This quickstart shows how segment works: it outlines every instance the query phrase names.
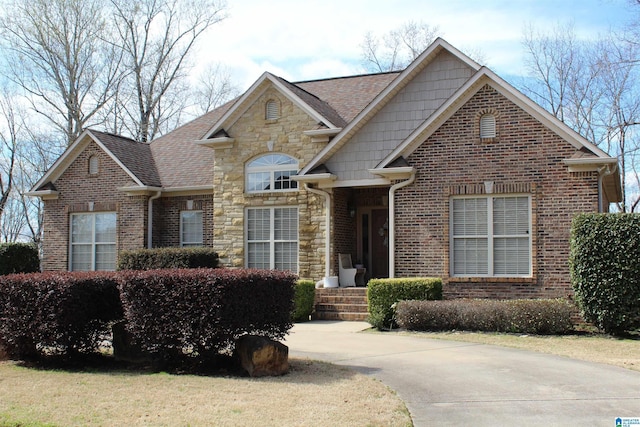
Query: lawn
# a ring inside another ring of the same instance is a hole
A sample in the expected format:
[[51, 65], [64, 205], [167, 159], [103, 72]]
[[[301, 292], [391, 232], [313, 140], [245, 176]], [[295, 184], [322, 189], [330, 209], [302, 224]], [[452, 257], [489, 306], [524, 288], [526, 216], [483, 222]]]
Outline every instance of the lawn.
[[259, 378], [183, 375], [129, 371], [73, 372], [57, 370], [40, 370], [21, 366], [13, 362], [0, 362], [0, 427], [82, 426], [94, 425], [107, 426], [238, 426], [257, 425], [266, 426], [327, 425], [411, 426], [411, 420], [403, 402], [382, 383], [343, 367], [314, 361], [291, 359], [291, 372], [281, 377]]

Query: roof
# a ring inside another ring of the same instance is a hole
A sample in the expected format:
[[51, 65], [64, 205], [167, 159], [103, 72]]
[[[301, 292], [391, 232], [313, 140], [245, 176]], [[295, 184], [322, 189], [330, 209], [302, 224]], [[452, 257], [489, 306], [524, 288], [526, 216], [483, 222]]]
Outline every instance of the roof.
[[474, 70], [472, 77], [385, 158], [380, 160], [375, 170], [395, 167], [400, 158], [408, 156], [425, 137], [432, 132], [470, 97], [483, 84], [489, 83], [502, 94], [537, 118], [576, 148], [576, 155], [567, 163], [574, 168], [588, 164], [589, 168], [597, 162], [611, 163], [616, 161], [489, 70], [479, 65], [442, 39], [438, 39], [403, 71], [369, 74], [296, 82], [292, 83], [266, 72], [241, 96], [148, 143], [139, 143], [124, 137], [94, 130], [85, 131], [54, 164], [33, 189], [40, 191], [56, 191], [46, 186], [60, 176], [90, 139], [102, 147], [131, 177], [135, 188], [161, 188], [165, 191], [212, 190], [212, 174], [215, 150], [194, 142], [227, 136], [225, 132], [255, 101], [269, 87], [275, 88], [318, 122], [318, 127], [330, 130], [336, 136], [300, 172], [299, 176], [315, 174], [327, 168], [323, 165], [370, 120], [425, 68], [444, 49]]
[[113, 155], [121, 161], [123, 165], [145, 185], [158, 187], [162, 185], [156, 166], [153, 160], [149, 144], [137, 142], [132, 139], [112, 134], [94, 130], [90, 130], [91, 134], [95, 136]]

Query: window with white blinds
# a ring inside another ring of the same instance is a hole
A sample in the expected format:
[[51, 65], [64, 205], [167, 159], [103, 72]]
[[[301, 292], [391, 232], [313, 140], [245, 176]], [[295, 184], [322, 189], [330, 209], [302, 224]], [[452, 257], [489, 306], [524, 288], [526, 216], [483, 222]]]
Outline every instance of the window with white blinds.
[[203, 220], [202, 211], [198, 210], [199, 211], [182, 211], [180, 221], [180, 235], [181, 239], [180, 243], [182, 247], [198, 247], [203, 245]]
[[247, 268], [287, 270], [297, 273], [298, 269], [298, 208], [249, 208], [246, 214], [247, 234]]
[[451, 246], [452, 276], [531, 276], [531, 220], [529, 196], [484, 196], [482, 197], [465, 197], [453, 198], [451, 202]]
[[69, 270], [74, 271], [115, 270], [116, 264], [116, 225], [117, 217], [115, 212], [102, 212], [98, 213], [92, 213], [72, 214], [70, 218], [70, 253]]

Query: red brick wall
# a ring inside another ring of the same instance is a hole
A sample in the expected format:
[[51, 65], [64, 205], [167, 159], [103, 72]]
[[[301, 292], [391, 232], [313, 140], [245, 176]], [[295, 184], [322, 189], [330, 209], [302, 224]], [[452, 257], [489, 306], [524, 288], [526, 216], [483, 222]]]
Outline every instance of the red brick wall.
[[209, 247], [213, 247], [213, 194], [208, 195], [203, 195], [185, 196], [161, 198], [154, 202], [153, 243], [154, 247], [180, 247], [180, 212], [188, 210], [187, 201], [193, 201], [192, 210], [201, 210], [203, 214], [203, 246]]
[[339, 270], [338, 254], [345, 253], [352, 254], [352, 259], [354, 263], [356, 259], [357, 242], [356, 237], [356, 218], [351, 218], [349, 212], [349, 204], [354, 202], [353, 190], [349, 188], [335, 188], [333, 191], [332, 219], [334, 231], [334, 249], [332, 252], [332, 263], [333, 269], [337, 274]]
[[[59, 193], [59, 199], [45, 201], [44, 218], [43, 258], [42, 263], [43, 270], [68, 270], [69, 217], [72, 212], [89, 212], [91, 201], [93, 204], [93, 211], [116, 211], [118, 216], [117, 231], [117, 251], [144, 247], [146, 233], [147, 197], [129, 197], [116, 189], [123, 186], [131, 185], [131, 178], [105, 153], [92, 141], [78, 157], [54, 183]], [[89, 157], [96, 154], [99, 159], [99, 174], [89, 176], [88, 169]]]
[[[444, 278], [445, 297], [517, 298], [522, 297], [549, 297], [564, 296], [571, 293], [568, 263], [570, 222], [576, 213], [598, 211], [598, 197], [597, 176], [596, 172], [572, 174], [562, 162], [577, 150], [490, 87], [485, 86], [430, 137], [406, 160], [417, 169], [416, 183], [396, 192], [396, 276], [435, 276]], [[511, 278], [450, 278], [449, 273], [449, 201], [453, 194], [484, 194], [484, 181], [494, 181], [494, 193], [522, 193], [531, 195], [532, 205], [533, 277], [523, 279]], [[478, 125], [480, 115], [487, 110], [495, 114], [498, 136], [490, 141], [480, 141]]]

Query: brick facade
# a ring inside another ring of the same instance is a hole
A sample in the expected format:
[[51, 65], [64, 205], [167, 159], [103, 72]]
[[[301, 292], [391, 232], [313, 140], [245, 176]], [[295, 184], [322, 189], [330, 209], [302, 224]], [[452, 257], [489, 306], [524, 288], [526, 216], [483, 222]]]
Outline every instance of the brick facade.
[[[581, 212], [594, 212], [598, 210], [598, 180], [596, 172], [570, 173], [563, 160], [571, 157], [576, 149], [528, 114], [487, 85], [477, 93], [406, 159], [417, 171], [415, 184], [398, 191], [396, 198], [396, 276], [435, 276], [444, 278], [446, 297], [528, 298], [565, 296], [571, 292], [568, 263], [570, 223], [574, 215]], [[533, 278], [455, 278], [449, 275], [449, 208], [451, 196], [458, 194], [485, 194], [485, 181], [493, 181], [493, 192], [499, 194], [526, 194], [531, 196], [532, 212]], [[496, 116], [497, 136], [490, 141], [480, 141], [478, 123], [481, 114], [489, 110]]]
[[[44, 200], [44, 211], [43, 226], [44, 230], [42, 267], [44, 271], [57, 270], [67, 270], [69, 266], [69, 222], [71, 213], [108, 211], [117, 213], [117, 229], [116, 246], [118, 251], [144, 247], [146, 236], [147, 196], [128, 196], [117, 189], [131, 184], [132, 180], [125, 171], [92, 140], [75, 160], [53, 184], [59, 193], [58, 200]], [[99, 173], [94, 175], [89, 174], [89, 160], [90, 156], [98, 156]]]

